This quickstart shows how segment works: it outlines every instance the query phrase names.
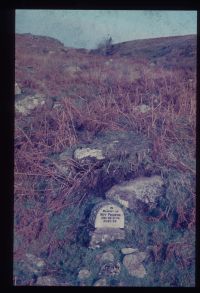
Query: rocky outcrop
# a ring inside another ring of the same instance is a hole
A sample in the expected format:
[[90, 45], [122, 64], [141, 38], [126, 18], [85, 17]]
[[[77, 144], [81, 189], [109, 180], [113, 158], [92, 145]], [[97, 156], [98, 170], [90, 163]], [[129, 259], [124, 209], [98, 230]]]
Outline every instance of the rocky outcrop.
[[121, 183], [121, 184], [114, 185], [111, 189], [107, 191], [106, 195], [107, 199], [110, 199], [118, 202], [124, 206], [128, 208], [133, 209], [137, 206], [137, 202], [138, 200], [144, 203], [149, 205], [153, 203], [155, 203], [156, 198], [162, 196], [163, 194], [163, 189], [164, 183], [161, 177], [156, 175], [155, 176], [147, 177], [140, 177], [133, 180], [126, 181]]

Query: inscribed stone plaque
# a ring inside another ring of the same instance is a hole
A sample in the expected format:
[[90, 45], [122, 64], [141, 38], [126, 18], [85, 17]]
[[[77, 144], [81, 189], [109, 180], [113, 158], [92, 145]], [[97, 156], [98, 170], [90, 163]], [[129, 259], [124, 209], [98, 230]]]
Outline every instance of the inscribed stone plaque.
[[94, 224], [95, 228], [124, 228], [124, 214], [121, 208], [118, 206], [114, 204], [106, 204], [99, 209], [96, 215], [95, 223]]

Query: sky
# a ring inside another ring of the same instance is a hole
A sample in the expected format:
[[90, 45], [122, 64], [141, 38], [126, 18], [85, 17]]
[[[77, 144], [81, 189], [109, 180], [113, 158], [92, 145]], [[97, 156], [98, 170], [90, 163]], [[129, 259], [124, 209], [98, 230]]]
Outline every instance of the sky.
[[92, 49], [97, 47], [100, 42], [111, 36], [114, 43], [118, 43], [138, 39], [142, 39], [167, 36], [195, 34], [197, 33], [197, 11], [172, 11], [132, 10], [16, 10], [16, 33], [29, 33], [37, 35], [49, 36], [58, 39], [68, 47]]

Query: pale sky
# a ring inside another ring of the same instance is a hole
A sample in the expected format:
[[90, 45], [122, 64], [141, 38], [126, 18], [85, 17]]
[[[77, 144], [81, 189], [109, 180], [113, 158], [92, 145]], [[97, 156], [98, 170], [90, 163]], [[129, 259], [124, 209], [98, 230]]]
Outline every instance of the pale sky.
[[113, 38], [113, 43], [117, 43], [137, 39], [142, 39], [178, 35], [197, 34], [197, 11], [173, 11], [129, 10], [16, 10], [16, 33], [31, 33], [36, 35], [40, 35], [53, 37], [61, 41], [66, 46], [70, 47], [91, 49], [96, 47], [105, 37], [110, 36]]

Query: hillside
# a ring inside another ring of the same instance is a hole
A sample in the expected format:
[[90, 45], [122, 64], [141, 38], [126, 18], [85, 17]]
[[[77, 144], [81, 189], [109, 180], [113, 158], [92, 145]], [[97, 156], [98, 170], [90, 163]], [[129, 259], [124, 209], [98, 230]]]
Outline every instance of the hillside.
[[13, 281], [15, 285], [40, 286], [70, 286], [191, 287], [195, 285], [195, 237], [196, 135], [196, 49], [194, 36], [174, 37], [127, 42], [113, 45], [111, 55], [99, 50], [93, 51], [65, 47], [60, 41], [44, 36], [34, 36], [30, 34], [16, 34], [15, 83], [15, 135], [14, 139], [15, 155], [14, 170], [15, 174], [14, 191], [14, 264]]
[[[184, 36], [163, 37], [144, 40], [137, 40], [125, 42], [117, 44], [113, 44], [109, 51], [109, 55], [114, 56], [122, 56], [131, 57], [137, 60], [139, 58], [144, 58], [156, 64], [159, 64], [167, 68], [173, 67], [176, 68], [187, 68], [193, 70], [196, 65], [196, 53], [197, 39], [196, 35], [188, 35]], [[94, 53], [100, 54], [105, 52], [101, 50], [93, 50]]]

